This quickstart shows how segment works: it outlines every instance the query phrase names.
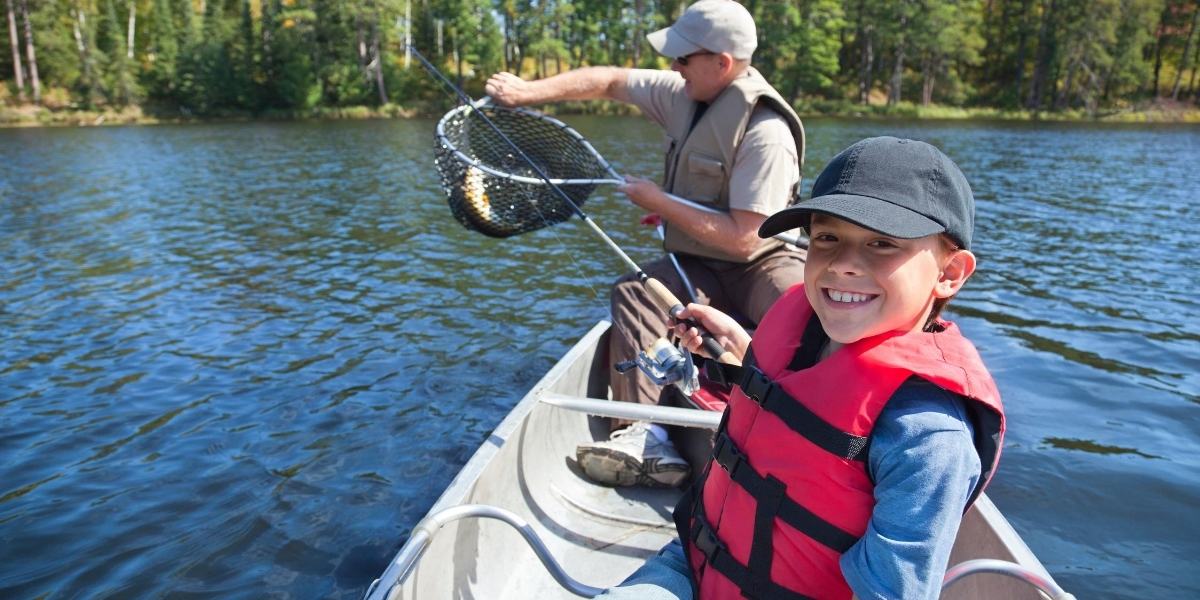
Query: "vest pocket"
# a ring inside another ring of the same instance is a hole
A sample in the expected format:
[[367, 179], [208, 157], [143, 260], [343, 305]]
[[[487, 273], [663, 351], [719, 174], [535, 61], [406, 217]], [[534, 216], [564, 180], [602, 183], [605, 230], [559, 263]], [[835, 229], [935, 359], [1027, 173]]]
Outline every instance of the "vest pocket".
[[687, 157], [686, 167], [687, 171], [686, 188], [688, 189], [687, 198], [694, 201], [711, 203], [718, 200], [725, 180], [725, 165], [719, 160], [693, 151]]

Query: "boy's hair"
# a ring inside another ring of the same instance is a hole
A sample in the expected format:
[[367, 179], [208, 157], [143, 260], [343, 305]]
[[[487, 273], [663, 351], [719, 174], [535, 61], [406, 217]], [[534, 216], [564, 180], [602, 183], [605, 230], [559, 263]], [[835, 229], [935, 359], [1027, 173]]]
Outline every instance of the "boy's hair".
[[[923, 332], [936, 333], [941, 331], [945, 328], [938, 323], [938, 319], [942, 311], [954, 296], [943, 298], [938, 298], [934, 300], [931, 310], [922, 328]], [[950, 237], [943, 234], [938, 236], [942, 251], [946, 253], [947, 255], [960, 249]]]

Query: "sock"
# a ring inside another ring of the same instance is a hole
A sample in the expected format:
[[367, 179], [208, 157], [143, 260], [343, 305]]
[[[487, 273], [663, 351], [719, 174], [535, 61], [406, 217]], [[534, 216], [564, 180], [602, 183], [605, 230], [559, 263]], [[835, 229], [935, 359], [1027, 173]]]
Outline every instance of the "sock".
[[667, 432], [663, 426], [655, 423], [649, 423], [648, 426], [649, 431], [661, 442], [665, 443], [670, 441]]

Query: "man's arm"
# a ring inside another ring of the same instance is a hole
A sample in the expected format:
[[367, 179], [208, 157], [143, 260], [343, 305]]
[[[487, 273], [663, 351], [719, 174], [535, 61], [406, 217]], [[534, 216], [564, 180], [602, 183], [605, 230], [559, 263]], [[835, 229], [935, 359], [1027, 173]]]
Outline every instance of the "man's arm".
[[493, 75], [485, 85], [485, 90], [497, 103], [507, 106], [522, 106], [568, 100], [584, 100], [605, 99], [630, 102], [627, 87], [628, 69], [615, 67], [586, 67], [565, 72], [545, 79], [528, 81], [510, 73], [504, 72]]
[[758, 228], [767, 217], [759, 213], [735, 209], [724, 215], [701, 210], [673, 201], [653, 181], [630, 177], [621, 188], [634, 203], [648, 211], [656, 213], [694, 239], [711, 246], [722, 248], [731, 254], [748, 259], [762, 245], [762, 239], [758, 237]]

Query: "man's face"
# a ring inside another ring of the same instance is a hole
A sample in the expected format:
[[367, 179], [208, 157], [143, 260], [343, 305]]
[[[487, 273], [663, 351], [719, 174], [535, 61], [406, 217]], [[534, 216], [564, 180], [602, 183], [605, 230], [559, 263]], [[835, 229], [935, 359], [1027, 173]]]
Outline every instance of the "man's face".
[[671, 68], [682, 75], [685, 81], [685, 92], [691, 100], [699, 102], [710, 102], [716, 99], [725, 86], [724, 81], [725, 69], [722, 62], [730, 60], [721, 55], [702, 50], [687, 56], [674, 59]]
[[920, 330], [929, 313], [934, 299], [941, 294], [938, 287], [943, 275], [943, 250], [937, 234], [916, 239], [893, 238], [837, 218], [821, 214], [813, 214], [810, 228], [810, 246], [805, 267], [805, 292], [830, 339], [842, 346], [868, 337], [891, 332], [905, 333]]

